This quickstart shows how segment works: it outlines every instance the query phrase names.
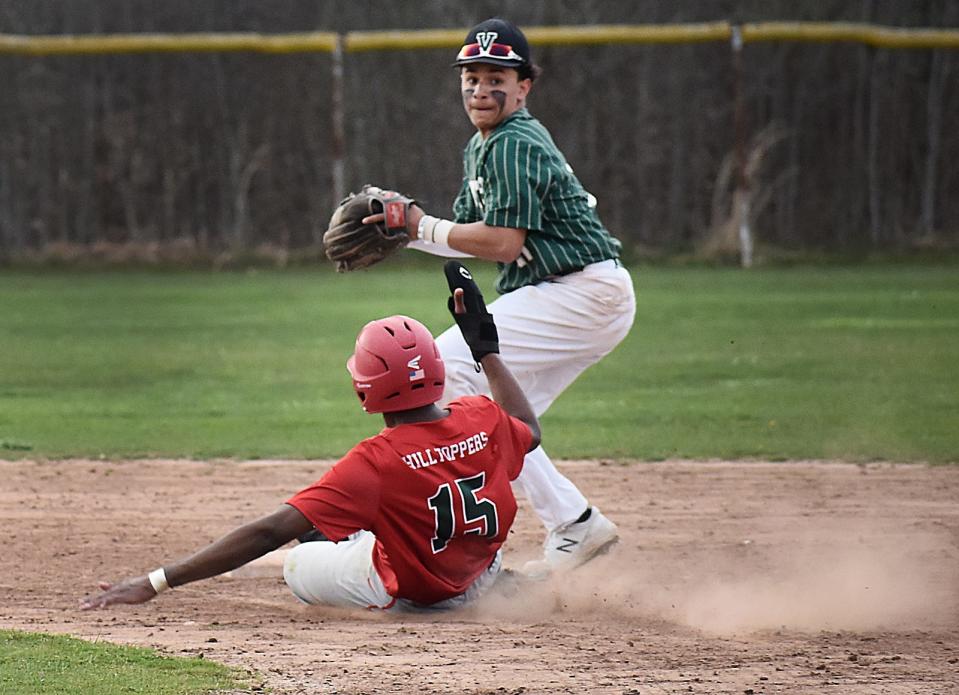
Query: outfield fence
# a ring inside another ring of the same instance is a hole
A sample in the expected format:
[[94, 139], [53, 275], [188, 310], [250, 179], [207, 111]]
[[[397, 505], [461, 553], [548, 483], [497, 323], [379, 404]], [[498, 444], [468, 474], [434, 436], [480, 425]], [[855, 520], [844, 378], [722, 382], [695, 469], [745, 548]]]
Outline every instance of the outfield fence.
[[[544, 46], [583, 46], [728, 43], [731, 51], [730, 67], [735, 137], [735, 178], [737, 191], [733, 212], [743, 266], [752, 264], [750, 173], [748, 163], [749, 121], [743, 97], [744, 73], [741, 54], [744, 45], [774, 42], [829, 43], [855, 43], [878, 49], [959, 49], [959, 29], [907, 28], [855, 23], [784, 22], [735, 23], [721, 21], [704, 23], [645, 25], [535, 26], [523, 28], [532, 44]], [[345, 126], [348, 108], [345, 92], [344, 62], [348, 54], [452, 48], [459, 46], [467, 28], [455, 29], [400, 31], [313, 32], [280, 34], [240, 33], [130, 34], [97, 35], [0, 35], [0, 54], [27, 56], [70, 56], [161, 53], [220, 53], [239, 52], [269, 54], [321, 53], [330, 55], [330, 174], [333, 201], [346, 194], [347, 130]]]

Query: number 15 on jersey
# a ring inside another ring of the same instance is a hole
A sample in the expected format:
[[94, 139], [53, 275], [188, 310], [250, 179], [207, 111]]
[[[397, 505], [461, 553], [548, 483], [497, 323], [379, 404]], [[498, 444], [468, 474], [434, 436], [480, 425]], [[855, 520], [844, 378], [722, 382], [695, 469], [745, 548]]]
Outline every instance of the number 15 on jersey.
[[[434, 495], [427, 499], [428, 507], [433, 510], [435, 518], [435, 529], [431, 544], [434, 555], [446, 549], [449, 540], [454, 537], [469, 535], [481, 535], [492, 538], [498, 535], [499, 523], [496, 504], [490, 500], [477, 496], [485, 484], [485, 471], [474, 476], [455, 480], [452, 484], [448, 483], [441, 484]], [[460, 504], [454, 504], [454, 496], [458, 497]]]

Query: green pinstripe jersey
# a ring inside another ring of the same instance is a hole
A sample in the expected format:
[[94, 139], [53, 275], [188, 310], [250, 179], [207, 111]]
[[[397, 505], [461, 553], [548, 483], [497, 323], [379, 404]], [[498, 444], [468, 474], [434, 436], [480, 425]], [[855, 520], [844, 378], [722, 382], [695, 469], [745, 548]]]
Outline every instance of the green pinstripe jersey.
[[460, 223], [482, 221], [491, 226], [527, 229], [526, 247], [532, 254], [534, 260], [521, 268], [517, 263], [499, 264], [500, 272], [496, 284], [497, 292], [504, 293], [589, 264], [618, 257], [622, 246], [604, 227], [596, 211], [595, 198], [584, 189], [543, 125], [524, 108], [510, 115], [484, 140], [478, 132], [471, 138], [464, 151], [464, 181], [453, 206], [454, 221]]

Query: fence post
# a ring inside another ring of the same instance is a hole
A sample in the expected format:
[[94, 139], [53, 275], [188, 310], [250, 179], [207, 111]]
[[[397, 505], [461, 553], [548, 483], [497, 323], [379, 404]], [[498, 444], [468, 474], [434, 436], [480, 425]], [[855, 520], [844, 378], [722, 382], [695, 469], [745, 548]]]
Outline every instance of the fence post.
[[334, 49], [332, 53], [332, 93], [331, 97], [332, 141], [332, 190], [333, 196], [332, 207], [345, 197], [345, 168], [346, 146], [345, 121], [344, 76], [344, 38], [342, 34], [337, 34]]
[[734, 211], [734, 219], [738, 218], [738, 230], [741, 266], [745, 268], [751, 267], [753, 262], [753, 238], [750, 220], [750, 183], [747, 168], [747, 125], [746, 121], [742, 56], [743, 40], [741, 24], [734, 24], [731, 28], [731, 46], [733, 53], [734, 79], [734, 128], [737, 181], [733, 199]]

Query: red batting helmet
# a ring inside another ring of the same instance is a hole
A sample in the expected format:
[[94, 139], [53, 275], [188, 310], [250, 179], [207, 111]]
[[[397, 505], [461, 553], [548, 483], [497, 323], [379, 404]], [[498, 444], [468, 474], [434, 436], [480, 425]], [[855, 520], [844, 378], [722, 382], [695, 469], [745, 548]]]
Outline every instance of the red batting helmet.
[[371, 413], [391, 412], [415, 408], [434, 403], [442, 397], [445, 379], [445, 367], [431, 333], [423, 324], [407, 316], [397, 315], [367, 323], [357, 337], [354, 354], [348, 360], [347, 367], [353, 379], [354, 388], [366, 412]]

